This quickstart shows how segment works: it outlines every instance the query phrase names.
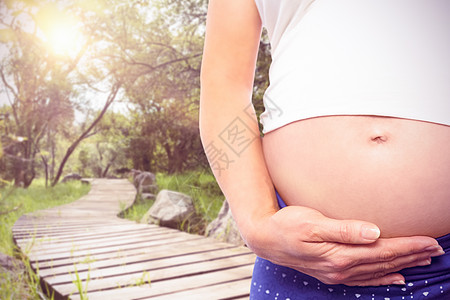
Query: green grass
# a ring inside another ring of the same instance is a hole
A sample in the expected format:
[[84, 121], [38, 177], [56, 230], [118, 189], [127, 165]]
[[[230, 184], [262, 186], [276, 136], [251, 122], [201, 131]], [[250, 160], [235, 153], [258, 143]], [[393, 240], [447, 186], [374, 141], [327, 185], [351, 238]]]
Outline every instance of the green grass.
[[[45, 209], [71, 202], [78, 199], [89, 192], [91, 186], [75, 181], [59, 184], [52, 188], [45, 188], [43, 180], [35, 180], [28, 189], [7, 187], [0, 189], [0, 252], [12, 256], [18, 253], [12, 239], [12, 228], [14, 224], [21, 215], [38, 210]], [[15, 272], [7, 272], [0, 268], [0, 299], [43, 299], [43, 294], [39, 286], [39, 281], [36, 275], [31, 269], [28, 261], [23, 257], [21, 257], [25, 265], [25, 269], [16, 270]]]
[[132, 221], [139, 222], [147, 211], [148, 211], [153, 204], [155, 200], [144, 200], [140, 198], [140, 195], [137, 195], [137, 198], [132, 206], [119, 215], [121, 217]]
[[[180, 192], [189, 195], [193, 200], [196, 211], [196, 217], [192, 218], [190, 223], [182, 224], [182, 230], [192, 233], [203, 234], [207, 226], [212, 220], [216, 218], [219, 211], [223, 203], [224, 197], [213, 175], [207, 171], [189, 171], [184, 173], [171, 175], [160, 173], [156, 174], [156, 179], [159, 191], [165, 189]], [[138, 199], [134, 205], [125, 213], [124, 217], [131, 220], [139, 221], [152, 205], [154, 201], [143, 201]]]

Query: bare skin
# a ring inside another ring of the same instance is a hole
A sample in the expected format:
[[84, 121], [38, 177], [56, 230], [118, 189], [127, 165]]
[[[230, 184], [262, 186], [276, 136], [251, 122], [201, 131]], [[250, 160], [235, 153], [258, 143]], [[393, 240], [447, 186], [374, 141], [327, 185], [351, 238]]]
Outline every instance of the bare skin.
[[438, 237], [450, 233], [450, 223], [445, 212], [450, 210], [450, 126], [396, 118], [361, 116], [329, 116], [295, 122], [267, 134], [263, 140], [264, 153], [271, 177], [278, 191], [289, 205], [305, 206], [316, 209], [328, 217], [338, 219], [359, 219], [371, 222], [380, 227], [382, 237], [393, 237], [419, 235]]
[[[212, 169], [230, 205], [233, 215], [248, 246], [258, 255], [279, 264], [291, 267], [317, 278], [325, 283], [356, 285], [373, 285], [402, 284], [404, 279], [397, 271], [407, 267], [428, 264], [431, 256], [442, 255], [442, 249], [433, 238], [422, 236], [391, 238], [380, 238], [379, 228], [373, 223], [356, 220], [339, 220], [327, 217], [317, 210], [303, 206], [292, 206], [279, 210], [276, 202], [274, 186], [265, 161], [261, 142], [259, 138], [257, 121], [250, 108], [256, 59], [261, 29], [261, 22], [253, 0], [210, 0], [209, 5], [206, 36], [201, 75], [200, 124], [201, 137]], [[230, 132], [240, 132], [239, 143], [230, 139]], [[246, 140], [245, 148], [236, 147]]]

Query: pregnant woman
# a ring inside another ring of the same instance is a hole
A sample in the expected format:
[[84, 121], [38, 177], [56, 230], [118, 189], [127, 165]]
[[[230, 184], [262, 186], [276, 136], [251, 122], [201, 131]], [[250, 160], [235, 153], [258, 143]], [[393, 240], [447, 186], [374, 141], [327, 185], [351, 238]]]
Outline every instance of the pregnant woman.
[[[445, 0], [210, 0], [202, 70], [200, 126], [202, 139], [211, 167], [227, 199], [247, 245], [257, 254], [250, 299], [423, 299], [450, 299], [450, 254], [444, 252], [450, 250], [450, 115], [450, 3]], [[257, 120], [251, 105], [255, 64], [262, 25], [267, 28], [271, 46], [272, 63], [269, 76], [270, 84], [264, 96], [265, 112], [260, 116], [265, 137], [259, 137]]]

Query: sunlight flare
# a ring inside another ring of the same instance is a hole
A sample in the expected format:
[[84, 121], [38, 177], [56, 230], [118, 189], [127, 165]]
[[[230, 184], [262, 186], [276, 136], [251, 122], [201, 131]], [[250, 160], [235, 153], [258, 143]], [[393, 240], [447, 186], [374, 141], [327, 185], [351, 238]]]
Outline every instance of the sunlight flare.
[[37, 23], [43, 34], [43, 39], [55, 55], [66, 56], [75, 57], [80, 51], [85, 41], [83, 36], [80, 31], [80, 23], [72, 16], [54, 7], [50, 8], [48, 7], [40, 11], [40, 12], [37, 16]]

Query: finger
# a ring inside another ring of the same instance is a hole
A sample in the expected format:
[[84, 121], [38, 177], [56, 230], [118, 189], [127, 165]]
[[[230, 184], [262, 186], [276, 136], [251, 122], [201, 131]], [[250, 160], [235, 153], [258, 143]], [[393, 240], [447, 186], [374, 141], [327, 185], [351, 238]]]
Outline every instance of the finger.
[[[442, 252], [442, 248], [435, 239], [427, 237], [419, 237], [385, 238], [380, 239], [376, 242], [369, 245], [338, 245], [330, 254], [329, 261], [338, 261], [341, 263], [341, 267], [347, 269], [357, 265], [367, 264], [371, 263], [390, 262], [397, 258], [420, 253]], [[334, 253], [335, 257], [331, 257]]]
[[395, 274], [388, 274], [384, 277], [366, 280], [360, 280], [350, 281], [346, 283], [342, 283], [349, 286], [373, 286], [394, 285], [404, 285], [405, 283], [405, 279], [402, 275], [398, 273], [393, 273]]
[[400, 257], [392, 261], [387, 262], [368, 264], [355, 266], [347, 272], [354, 275], [349, 275], [348, 280], [366, 280], [379, 278], [383, 277], [388, 274], [392, 273], [397, 272], [406, 268], [421, 266], [425, 266], [431, 264], [431, 257], [432, 253], [427, 252], [421, 253]]
[[328, 218], [323, 216], [320, 218], [315, 219], [313, 224], [310, 227], [310, 236], [314, 242], [332, 242], [350, 244], [366, 244], [375, 242], [380, 236], [380, 229], [374, 224], [368, 222], [355, 220], [339, 220]]
[[[302, 269], [301, 271], [311, 274], [315, 277], [328, 284], [348, 284], [356, 282], [372, 282], [381, 278], [385, 278], [388, 274], [394, 273], [406, 268], [429, 265], [431, 262], [431, 257], [435, 256], [439, 253], [433, 252], [425, 252], [398, 258], [394, 261], [360, 265], [351, 268], [346, 270], [332, 269], [327, 269], [329, 270], [322, 269], [320, 273], [314, 273], [315, 270], [311, 269]], [[398, 278], [387, 284], [398, 284]], [[291, 268], [296, 268], [296, 266], [291, 266]]]

